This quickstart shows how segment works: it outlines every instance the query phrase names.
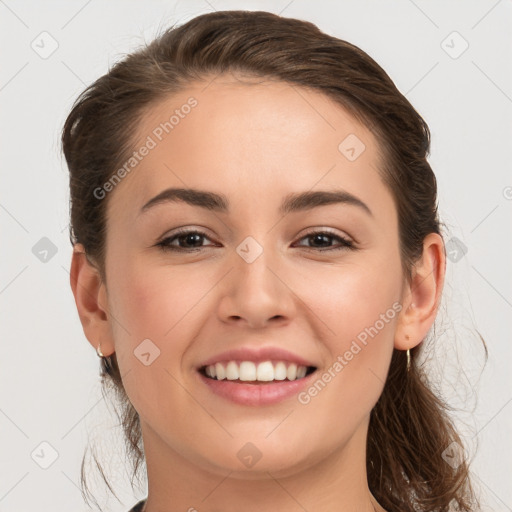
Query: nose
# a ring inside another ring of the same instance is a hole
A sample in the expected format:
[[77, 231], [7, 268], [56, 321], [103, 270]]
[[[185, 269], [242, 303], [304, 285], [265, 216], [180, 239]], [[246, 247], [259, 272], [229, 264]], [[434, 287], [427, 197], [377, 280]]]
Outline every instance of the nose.
[[276, 258], [269, 259], [269, 251], [263, 251], [255, 260], [249, 263], [237, 254], [234, 260], [234, 266], [222, 283], [222, 290], [218, 308], [219, 317], [225, 322], [233, 322], [255, 329], [260, 329], [272, 324], [285, 324], [290, 321], [294, 310], [294, 304], [293, 293], [286, 283], [286, 278], [276, 262]]

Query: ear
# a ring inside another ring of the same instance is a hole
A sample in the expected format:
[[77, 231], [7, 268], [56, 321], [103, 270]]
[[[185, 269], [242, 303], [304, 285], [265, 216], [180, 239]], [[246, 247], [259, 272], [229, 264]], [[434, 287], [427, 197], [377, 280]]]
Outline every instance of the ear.
[[112, 355], [115, 348], [109, 318], [107, 304], [106, 285], [101, 278], [99, 271], [88, 260], [82, 244], [74, 244], [70, 274], [70, 282], [79, 316], [85, 335], [92, 346], [96, 349], [101, 342], [101, 352], [106, 356]]
[[396, 349], [401, 350], [411, 349], [422, 342], [426, 336], [435, 319], [440, 301], [445, 278], [446, 266], [445, 248], [442, 237], [436, 233], [430, 233], [424, 239], [422, 256], [412, 270], [411, 282], [406, 284], [403, 296], [402, 309], [398, 318], [394, 345]]

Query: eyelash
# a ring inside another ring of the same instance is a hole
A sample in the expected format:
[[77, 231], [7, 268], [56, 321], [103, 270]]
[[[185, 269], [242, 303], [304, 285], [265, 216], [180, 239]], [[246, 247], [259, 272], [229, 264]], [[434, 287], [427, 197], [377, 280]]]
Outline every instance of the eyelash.
[[[156, 244], [163, 251], [187, 252], [187, 253], [200, 251], [204, 247], [194, 248], [182, 248], [170, 245], [170, 243], [177, 239], [190, 234], [197, 234], [202, 237], [209, 238], [207, 234], [198, 230], [185, 230], [187, 229], [176, 232], [173, 236], [164, 239]], [[308, 249], [318, 250], [320, 252], [336, 251], [349, 249], [350, 250], [355, 250], [357, 249], [351, 241], [339, 235], [337, 235], [327, 230], [321, 231], [313, 231], [303, 236], [300, 240], [317, 235], [326, 235], [331, 238], [336, 238], [342, 243], [341, 247], [328, 248], [326, 249], [311, 247], [305, 247]]]

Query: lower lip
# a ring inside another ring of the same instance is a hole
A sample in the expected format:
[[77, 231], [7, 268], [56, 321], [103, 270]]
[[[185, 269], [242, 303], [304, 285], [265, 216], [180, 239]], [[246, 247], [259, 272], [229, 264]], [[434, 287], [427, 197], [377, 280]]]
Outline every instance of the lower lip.
[[240, 383], [235, 381], [211, 379], [198, 372], [201, 379], [214, 393], [224, 398], [241, 405], [256, 406], [269, 405], [278, 403], [295, 395], [310, 383], [316, 372], [316, 370], [306, 377], [292, 381], [285, 380], [281, 381], [252, 383]]

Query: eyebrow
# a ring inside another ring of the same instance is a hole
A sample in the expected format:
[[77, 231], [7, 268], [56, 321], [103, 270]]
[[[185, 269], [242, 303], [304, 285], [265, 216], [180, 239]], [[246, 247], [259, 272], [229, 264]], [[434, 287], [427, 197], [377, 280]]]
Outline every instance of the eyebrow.
[[[298, 193], [292, 193], [286, 196], [281, 205], [279, 211], [280, 215], [307, 210], [317, 207], [333, 204], [346, 204], [356, 206], [363, 210], [369, 215], [373, 217], [373, 214], [368, 206], [361, 200], [345, 190], [326, 190], [322, 191], [309, 191]], [[225, 195], [218, 193], [196, 189], [186, 188], [169, 188], [164, 190], [144, 204], [139, 215], [141, 215], [157, 205], [165, 203], [182, 202], [209, 210], [221, 213], [229, 213], [229, 201]]]

